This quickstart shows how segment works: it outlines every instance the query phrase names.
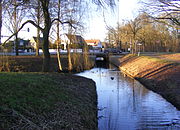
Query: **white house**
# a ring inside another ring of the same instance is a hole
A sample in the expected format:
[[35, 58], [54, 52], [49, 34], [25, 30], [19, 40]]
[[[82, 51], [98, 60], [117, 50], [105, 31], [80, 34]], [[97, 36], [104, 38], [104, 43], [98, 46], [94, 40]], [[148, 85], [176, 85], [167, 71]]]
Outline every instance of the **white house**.
[[[38, 41], [37, 37], [32, 37], [30, 40], [30, 45], [28, 46], [30, 46], [35, 49], [36, 49], [37, 39]], [[42, 48], [43, 38], [41, 36], [39, 39], [39, 48]]]
[[65, 46], [64, 47], [64, 50], [68, 49], [67, 48], [67, 44], [71, 45], [71, 48], [76, 49], [82, 49], [82, 47], [86, 44], [87, 44], [82, 36], [78, 35], [65, 34], [61, 36], [61, 45]]
[[100, 40], [98, 39], [92, 39], [90, 40], [85, 40], [87, 44], [87, 45], [91, 46], [95, 49], [96, 48], [102, 48], [102, 44]]

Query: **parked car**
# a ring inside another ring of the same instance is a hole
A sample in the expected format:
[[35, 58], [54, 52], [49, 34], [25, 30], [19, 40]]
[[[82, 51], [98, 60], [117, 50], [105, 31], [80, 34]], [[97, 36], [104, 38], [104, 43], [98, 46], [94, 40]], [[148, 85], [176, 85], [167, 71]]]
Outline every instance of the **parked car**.
[[[18, 48], [18, 53], [24, 53], [26, 51], [19, 49]], [[17, 52], [15, 51], [17, 50], [13, 50], [13, 53]]]
[[107, 48], [109, 49], [105, 49], [104, 52], [104, 53], [108, 53], [119, 54], [123, 52], [119, 49], [115, 48]]

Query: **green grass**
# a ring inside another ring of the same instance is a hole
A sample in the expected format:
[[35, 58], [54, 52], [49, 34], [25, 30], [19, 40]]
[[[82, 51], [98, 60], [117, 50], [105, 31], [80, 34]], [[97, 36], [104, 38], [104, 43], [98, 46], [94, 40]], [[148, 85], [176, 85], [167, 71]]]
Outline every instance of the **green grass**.
[[[18, 73], [12, 72], [10, 73], [0, 73], [0, 128], [11, 128], [14, 126], [18, 126], [18, 130], [22, 128], [22, 121], [27, 122], [26, 118], [40, 127], [42, 123], [51, 122], [55, 120], [57, 121], [54, 127], [51, 123], [47, 125], [49, 129], [56, 128], [69, 128], [67, 129], [84, 127], [95, 128], [96, 126], [96, 110], [96, 95], [95, 84], [90, 80], [81, 77], [75, 76], [68, 74], [46, 73]], [[12, 111], [14, 111], [20, 115], [23, 115], [24, 119], [22, 116], [13, 115]], [[30, 127], [28, 128], [34, 129], [34, 127]], [[82, 126], [78, 126], [81, 124]]]
[[[157, 57], [144, 55], [143, 55], [139, 56], [140, 57], [139, 58], [143, 58], [147, 60], [151, 60], [153, 62], [165, 63], [172, 64], [179, 64], [179, 63], [171, 61], [165, 60], [167, 59], [162, 59]], [[127, 54], [125, 58], [129, 58], [136, 57], [138, 58], [138, 56], [135, 54], [129, 54], [128, 56]]]
[[144, 56], [140, 56], [142, 57], [148, 59], [146, 60], [151, 60], [152, 62], [156, 62], [164, 64], [169, 64], [180, 65], [180, 63], [179, 63], [175, 61], [171, 61], [164, 59], [158, 58], [158, 57]]
[[0, 88], [0, 104], [1, 108], [2, 106], [15, 109], [17, 110], [21, 110], [21, 108], [26, 109], [28, 110], [33, 108], [35, 111], [35, 113], [39, 113], [43, 110], [48, 110], [53, 108], [52, 106], [58, 101], [63, 101], [68, 99], [68, 98], [67, 94], [66, 96], [64, 90], [60, 87], [58, 87], [59, 84], [51, 77], [41, 74], [35, 74], [15, 73], [1, 73], [0, 76], [0, 83], [1, 81]]

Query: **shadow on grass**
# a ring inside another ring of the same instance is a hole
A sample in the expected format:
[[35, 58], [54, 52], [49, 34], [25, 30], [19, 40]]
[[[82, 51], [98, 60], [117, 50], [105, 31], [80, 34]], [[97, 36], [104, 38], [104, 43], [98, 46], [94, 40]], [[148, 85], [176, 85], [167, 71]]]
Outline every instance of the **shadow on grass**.
[[119, 64], [124, 65], [128, 63], [136, 61], [139, 57], [133, 55], [129, 55], [131, 56], [127, 56], [129, 57], [124, 59], [126, 60], [121, 61], [121, 63]]
[[[158, 68], [153, 68], [147, 69], [144, 71], [143, 71], [137, 75], [142, 75], [144, 76], [141, 77], [144, 78], [149, 78], [161, 73], [164, 71], [171, 69], [176, 66], [177, 66], [177, 64], [171, 63], [172, 64], [167, 64]], [[143, 75], [144, 74], [144, 72], [145, 74], [146, 72], [147, 74]], [[148, 74], [147, 72], [149, 72]]]

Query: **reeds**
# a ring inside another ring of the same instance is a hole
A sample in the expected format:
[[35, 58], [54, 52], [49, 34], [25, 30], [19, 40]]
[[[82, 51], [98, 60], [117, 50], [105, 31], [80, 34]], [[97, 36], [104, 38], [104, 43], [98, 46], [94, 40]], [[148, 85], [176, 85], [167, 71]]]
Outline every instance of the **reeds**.
[[0, 54], [1, 52], [0, 59], [0, 72], [4, 71], [9, 72], [10, 72], [9, 60], [8, 57], [5, 52], [1, 51]]

